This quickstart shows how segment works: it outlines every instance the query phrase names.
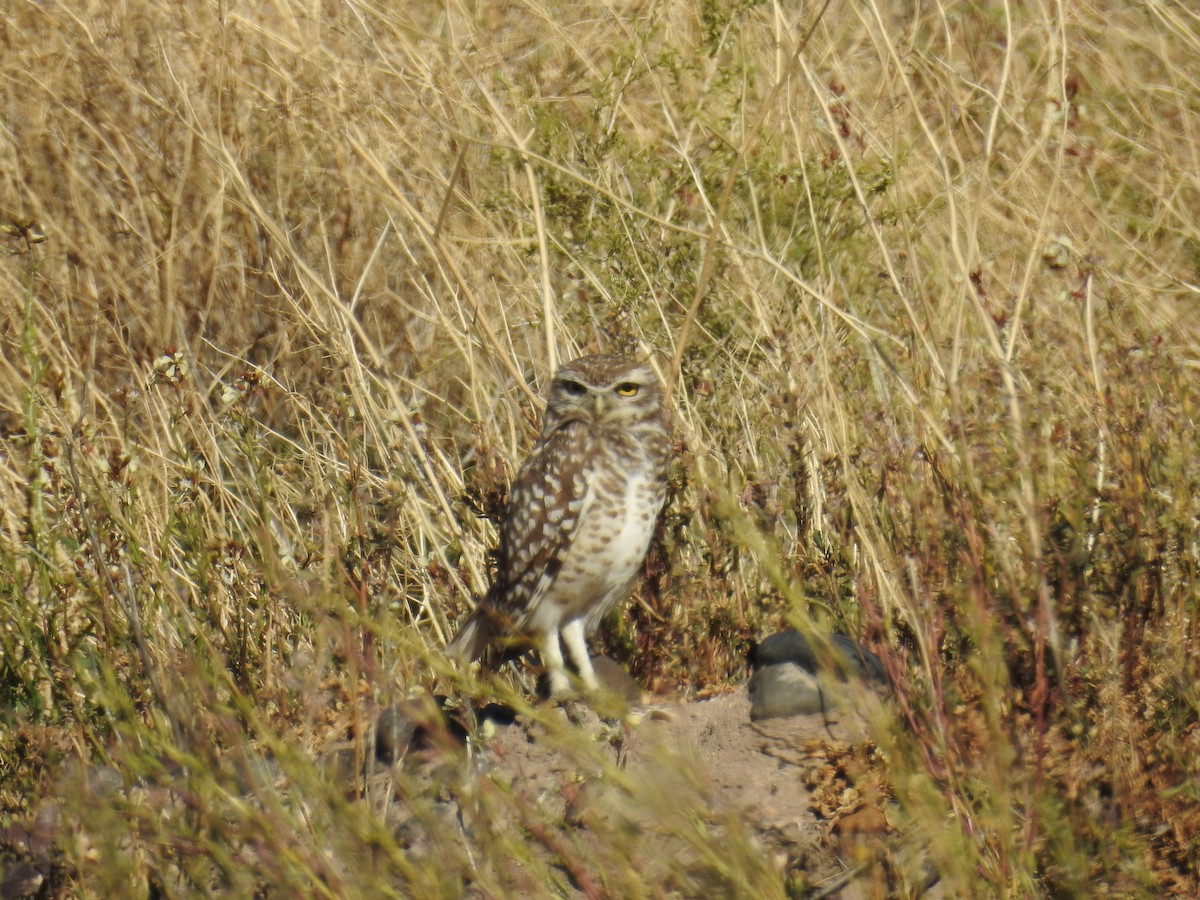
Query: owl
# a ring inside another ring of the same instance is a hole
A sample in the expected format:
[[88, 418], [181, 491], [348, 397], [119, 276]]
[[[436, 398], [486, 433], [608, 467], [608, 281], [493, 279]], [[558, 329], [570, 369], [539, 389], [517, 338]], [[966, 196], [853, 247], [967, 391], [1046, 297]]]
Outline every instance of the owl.
[[474, 661], [506, 640], [530, 638], [537, 642], [547, 671], [552, 697], [570, 690], [562, 647], [564, 643], [585, 689], [595, 690], [597, 683], [585, 639], [610, 609], [627, 598], [646, 555], [665, 496], [670, 437], [663, 416], [662, 386], [649, 364], [617, 356], [592, 354], [559, 367], [550, 386], [541, 435], [512, 485], [501, 529], [496, 582], [447, 647], [450, 655], [462, 661]]

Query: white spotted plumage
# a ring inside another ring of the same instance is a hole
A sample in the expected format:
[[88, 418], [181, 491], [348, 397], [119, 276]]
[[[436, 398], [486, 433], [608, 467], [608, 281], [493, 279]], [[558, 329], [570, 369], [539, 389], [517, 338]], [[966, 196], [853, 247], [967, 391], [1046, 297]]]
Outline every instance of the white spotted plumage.
[[584, 638], [613, 606], [627, 598], [648, 549], [665, 496], [665, 471], [669, 456], [668, 433], [663, 419], [661, 384], [648, 364], [612, 356], [587, 356], [562, 366], [552, 380], [542, 434], [513, 484], [501, 532], [498, 573], [494, 585], [450, 643], [448, 652], [463, 660], [477, 659], [504, 637], [527, 635], [538, 639], [553, 693], [561, 694], [569, 688], [560, 642], [560, 633], [586, 689], [597, 686]]

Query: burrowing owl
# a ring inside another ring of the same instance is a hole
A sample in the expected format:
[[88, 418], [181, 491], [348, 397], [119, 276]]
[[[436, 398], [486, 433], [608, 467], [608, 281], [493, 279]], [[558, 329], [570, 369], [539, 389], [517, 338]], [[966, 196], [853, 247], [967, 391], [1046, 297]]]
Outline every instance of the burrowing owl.
[[560, 640], [560, 632], [585, 688], [596, 689], [596, 679], [584, 639], [610, 609], [628, 596], [647, 551], [665, 497], [669, 442], [663, 416], [661, 384], [648, 364], [617, 356], [586, 356], [563, 365], [553, 376], [541, 435], [512, 485], [501, 533], [498, 574], [493, 586], [448, 646], [448, 653], [468, 662], [479, 658], [499, 639], [516, 634], [537, 638], [549, 674], [551, 694], [560, 695], [569, 689]]

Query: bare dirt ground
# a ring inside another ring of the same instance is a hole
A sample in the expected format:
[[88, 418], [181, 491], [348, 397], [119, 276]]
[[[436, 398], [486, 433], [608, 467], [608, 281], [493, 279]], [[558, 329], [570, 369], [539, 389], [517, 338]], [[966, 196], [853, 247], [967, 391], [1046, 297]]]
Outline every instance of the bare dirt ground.
[[[486, 832], [522, 829], [534, 836], [536, 863], [514, 861], [510, 871], [486, 873], [512, 891], [546, 891], [544, 876], [535, 870], [539, 864], [561, 871], [569, 896], [610, 896], [614, 888], [612, 873], [589, 869], [589, 844], [628, 841], [625, 858], [643, 883], [660, 885], [675, 896], [725, 896], [738, 887], [720, 882], [721, 860], [711, 858], [712, 841], [688, 841], [689, 829], [721, 834], [730, 854], [756, 854], [765, 883], [783, 884], [787, 896], [848, 898], [927, 895], [931, 877], [903, 846], [881, 759], [861, 713], [847, 710], [847, 702], [825, 713], [752, 722], [745, 686], [702, 699], [641, 704], [622, 720], [604, 719], [578, 702], [550, 709], [550, 723], [519, 718], [482, 725], [471, 742], [471, 776], [444, 806], [444, 816], [455, 817], [468, 844]], [[536, 816], [496, 812], [487, 797], [500, 784], [513, 808], [537, 810]], [[563, 739], [564, 732], [591, 746], [594, 757]]]

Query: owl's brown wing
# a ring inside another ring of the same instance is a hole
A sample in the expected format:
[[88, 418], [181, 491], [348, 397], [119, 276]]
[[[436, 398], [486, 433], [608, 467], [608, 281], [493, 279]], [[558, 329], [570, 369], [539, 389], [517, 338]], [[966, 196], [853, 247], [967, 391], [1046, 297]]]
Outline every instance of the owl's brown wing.
[[512, 488], [502, 529], [498, 578], [486, 601], [497, 610], [509, 614], [517, 621], [533, 607], [560, 570], [578, 528], [592, 502], [591, 477], [591, 448], [587, 429], [582, 423], [573, 423], [557, 430], [540, 442], [522, 468]]
[[469, 661], [480, 657], [500, 637], [519, 634], [525, 619], [554, 581], [573, 542], [573, 538], [592, 501], [590, 434], [582, 423], [568, 423], [542, 439], [527, 458], [511, 488], [502, 528], [496, 581], [465, 624], [448, 645], [448, 653]]

